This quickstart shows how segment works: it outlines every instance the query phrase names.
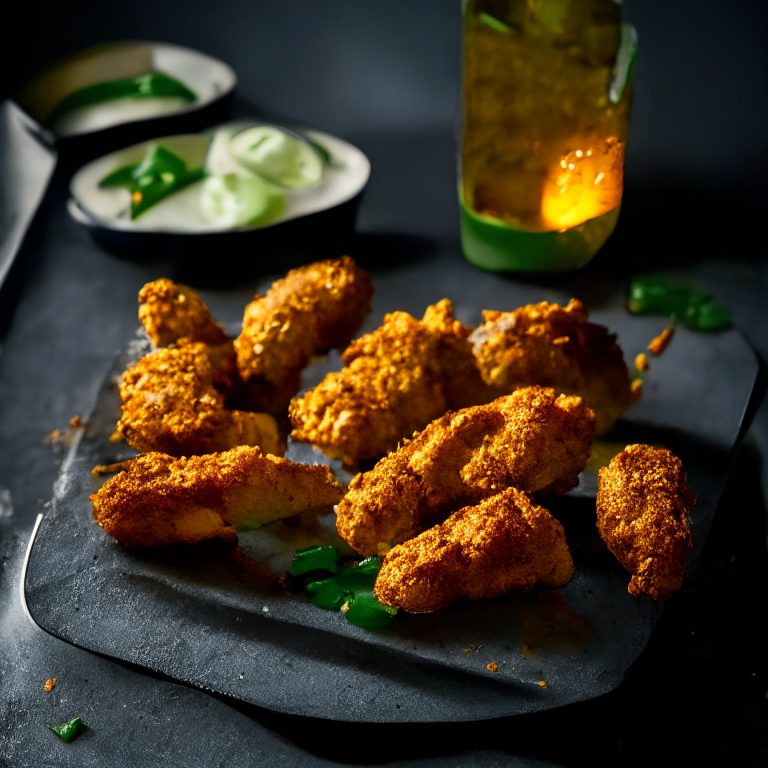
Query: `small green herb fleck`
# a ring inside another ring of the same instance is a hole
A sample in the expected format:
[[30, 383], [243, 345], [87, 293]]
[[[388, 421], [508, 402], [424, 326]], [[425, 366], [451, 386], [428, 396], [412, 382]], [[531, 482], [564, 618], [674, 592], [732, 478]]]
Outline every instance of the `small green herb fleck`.
[[87, 728], [80, 717], [78, 717], [60, 726], [50, 727], [50, 729], [66, 742], [71, 742], [80, 736]]

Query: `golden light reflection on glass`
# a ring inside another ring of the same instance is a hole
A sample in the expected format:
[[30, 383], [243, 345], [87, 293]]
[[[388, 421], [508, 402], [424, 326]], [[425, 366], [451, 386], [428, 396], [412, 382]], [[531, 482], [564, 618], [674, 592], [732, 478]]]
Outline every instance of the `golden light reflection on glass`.
[[621, 202], [623, 183], [624, 144], [615, 137], [610, 137], [584, 151], [580, 148], [569, 152], [549, 173], [543, 186], [541, 205], [541, 218], [547, 228], [562, 231], [580, 225], [617, 207]]

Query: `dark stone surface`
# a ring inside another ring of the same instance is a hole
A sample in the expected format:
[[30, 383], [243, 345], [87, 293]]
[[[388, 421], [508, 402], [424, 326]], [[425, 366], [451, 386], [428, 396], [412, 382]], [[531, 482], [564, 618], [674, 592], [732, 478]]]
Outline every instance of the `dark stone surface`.
[[[270, 765], [379, 764], [471, 766], [541, 765], [536, 759], [569, 766], [767, 765], [768, 761], [767, 705], [768, 587], [765, 508], [759, 483], [768, 457], [768, 408], [760, 409], [719, 508], [694, 582], [667, 604], [647, 646], [617, 690], [596, 699], [543, 713], [470, 723], [333, 725], [323, 720], [281, 714], [188, 689], [126, 664], [117, 664], [80, 650], [31, 627], [18, 606], [18, 574], [22, 553], [36, 515], [49, 495], [65, 451], [43, 438], [91, 408], [109, 368], [134, 334], [137, 291], [145, 281], [172, 273], [169, 263], [132, 264], [109, 257], [66, 218], [63, 180], [56, 179], [0, 296], [0, 763], [11, 768], [99, 765]], [[358, 144], [373, 162], [373, 176], [359, 215], [366, 255], [380, 282], [388, 280], [393, 263], [414, 264], [457, 242], [454, 129], [458, 90], [458, 15], [442, 1], [323, 4], [304, 0], [269, 4], [224, 0], [212, 12], [210, 2], [159, 0], [107, 5], [89, 0], [67, 3], [17, 3], [17, 28], [4, 48], [2, 94], [8, 95], [46, 59], [110, 39], [148, 36], [196, 47], [231, 62], [240, 77], [239, 103], [250, 113], [247, 102], [306, 121]], [[764, 359], [768, 359], [768, 325], [764, 299], [768, 285], [764, 230], [766, 156], [764, 142], [766, 47], [762, 40], [768, 6], [759, 0], [736, 7], [715, 3], [624, 0], [627, 13], [639, 28], [641, 42], [623, 209], [618, 229], [596, 260], [580, 276], [507, 280], [509, 287], [538, 285], [544, 298], [569, 290], [595, 308], [635, 271], [652, 268], [677, 274], [731, 306], [735, 322]], [[264, 278], [202, 293], [222, 321], [237, 321], [243, 305]], [[58, 741], [45, 726], [82, 714], [91, 732], [69, 746]], [[60, 677], [54, 699], [41, 688], [50, 675]], [[406, 285], [399, 292], [404, 302], [414, 299]]]
[[[25, 588], [31, 614], [42, 628], [79, 646], [159, 672], [172, 678], [282, 712], [352, 721], [389, 722], [469, 720], [530, 712], [593, 698], [616, 687], [647, 641], [662, 606], [627, 594], [628, 576], [600, 546], [594, 526], [594, 504], [558, 502], [559, 515], [567, 522], [570, 544], [578, 552], [576, 577], [560, 593], [458, 605], [430, 616], [400, 616], [387, 631], [373, 632], [350, 625], [341, 615], [318, 610], [304, 597], [275, 587], [273, 582], [286, 571], [294, 550], [313, 542], [336, 543], [333, 520], [326, 517], [323, 532], [311, 535], [282, 523], [240, 535], [242, 554], [266, 568], [273, 580], [247, 578], [237, 558], [217, 553], [182, 554], [169, 561], [162, 556], [138, 557], [115, 543], [93, 522], [88, 496], [99, 486], [89, 472], [93, 466], [121, 460], [134, 452], [109, 442], [120, 411], [113, 380], [127, 365], [122, 358], [107, 378], [83, 435], [79, 433], [57, 483], [52, 512], [45, 517], [32, 552]], [[694, 573], [723, 487], [758, 370], [756, 357], [737, 330], [707, 336], [679, 329], [667, 353], [653, 362], [640, 403], [629, 410], [609, 442], [666, 444], [681, 457], [698, 502], [691, 515], [695, 541], [690, 568]], [[383, 313], [403, 308], [420, 317], [426, 305], [446, 296], [454, 300], [459, 318], [478, 323], [482, 307], [506, 309], [541, 300], [542, 290], [476, 271], [448, 249], [433, 258], [375, 275], [376, 307], [366, 327], [376, 327]], [[664, 319], [631, 317], [622, 306], [623, 294], [615, 290], [592, 315], [616, 331], [630, 361], [664, 325]], [[337, 356], [309, 371], [304, 384], [310, 385], [339, 362]], [[286, 455], [312, 461], [323, 458], [291, 445]], [[596, 484], [593, 473], [577, 497], [594, 499]], [[575, 521], [588, 515], [592, 522], [574, 535]], [[549, 290], [549, 298], [567, 302], [567, 292]], [[490, 661], [500, 666], [493, 676], [485, 668]], [[311, 679], [312, 697], [304, 695]]]

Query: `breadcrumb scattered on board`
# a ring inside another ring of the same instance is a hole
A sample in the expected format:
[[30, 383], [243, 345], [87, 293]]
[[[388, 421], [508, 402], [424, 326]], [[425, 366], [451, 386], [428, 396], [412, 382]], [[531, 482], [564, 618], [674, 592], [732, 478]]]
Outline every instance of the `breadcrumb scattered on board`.
[[57, 680], [57, 678], [52, 678], [47, 680], [44, 686], [44, 691], [49, 692], [53, 689], [56, 684]]
[[649, 343], [648, 348], [653, 354], [658, 356], [666, 349], [674, 334], [674, 326], [669, 326], [664, 329], [660, 335], [656, 337]]

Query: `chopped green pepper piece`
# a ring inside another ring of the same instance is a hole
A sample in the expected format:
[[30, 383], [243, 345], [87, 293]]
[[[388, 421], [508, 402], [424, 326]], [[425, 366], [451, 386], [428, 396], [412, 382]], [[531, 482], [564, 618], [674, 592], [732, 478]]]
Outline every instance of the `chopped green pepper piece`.
[[66, 742], [71, 742], [80, 736], [87, 728], [80, 717], [78, 717], [60, 726], [50, 727], [50, 729]]
[[[337, 566], [336, 562], [337, 554], [334, 548], [317, 545], [297, 552], [292, 562], [290, 573], [296, 575], [312, 570], [332, 570], [329, 567], [318, 565], [318, 553], [323, 550], [333, 550], [335, 557], [332, 561], [336, 575], [330, 577], [309, 582], [305, 587], [312, 595], [311, 601], [314, 605], [327, 610], [342, 611], [351, 623], [368, 629], [380, 629], [386, 627], [397, 613], [399, 609], [384, 606], [375, 598], [373, 591], [381, 563], [380, 558], [373, 556], [356, 563]], [[304, 561], [312, 566], [295, 572], [294, 565], [304, 568]], [[330, 554], [323, 553], [322, 557], [332, 558]]]
[[345, 614], [348, 621], [358, 626], [371, 629], [380, 629], [389, 625], [399, 609], [393, 607], [383, 606], [372, 594], [358, 592], [349, 603], [349, 607]]
[[58, 102], [49, 114], [46, 122], [50, 124], [67, 114], [79, 108], [119, 98], [176, 97], [188, 102], [196, 101], [197, 95], [177, 79], [162, 72], [151, 72], [129, 79], [112, 81], [93, 84], [80, 89], [68, 95]]
[[314, 545], [298, 551], [297, 551], [292, 560], [289, 569], [290, 575], [297, 576], [313, 570], [325, 570], [336, 573], [337, 568], [338, 554], [335, 548], [331, 546]]
[[639, 314], [664, 314], [693, 330], [708, 331], [717, 331], [728, 327], [731, 321], [730, 313], [727, 309], [713, 301], [711, 297], [697, 292], [686, 287], [672, 285], [662, 278], [654, 276], [640, 276], [632, 279], [628, 302], [628, 307], [631, 312]]
[[131, 218], [135, 219], [145, 211], [163, 199], [203, 177], [205, 173], [203, 168], [188, 170], [185, 161], [173, 152], [160, 145], [155, 145], [149, 151], [141, 163], [122, 167], [104, 177], [100, 182], [101, 187], [128, 186], [132, 195]]

